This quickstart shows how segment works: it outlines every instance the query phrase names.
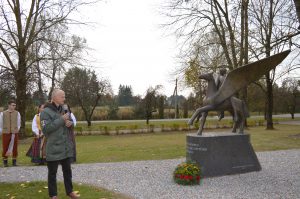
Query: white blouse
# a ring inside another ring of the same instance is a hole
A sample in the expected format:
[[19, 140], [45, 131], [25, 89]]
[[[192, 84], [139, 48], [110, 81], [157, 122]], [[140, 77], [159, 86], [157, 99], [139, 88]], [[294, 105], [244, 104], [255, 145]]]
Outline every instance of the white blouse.
[[76, 122], [77, 122], [75, 117], [73, 113], [71, 113], [70, 116], [72, 120], [74, 127], [76, 126]]
[[32, 122], [32, 129], [33, 133], [37, 136], [39, 136], [39, 131], [36, 119], [37, 117], [37, 115], [35, 115]]

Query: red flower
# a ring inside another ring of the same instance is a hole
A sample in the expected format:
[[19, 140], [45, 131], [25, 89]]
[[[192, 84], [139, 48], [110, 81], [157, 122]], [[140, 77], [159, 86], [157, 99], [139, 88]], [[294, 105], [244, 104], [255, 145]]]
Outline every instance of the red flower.
[[197, 181], [200, 181], [200, 176], [198, 176], [196, 177]]
[[185, 175], [184, 178], [184, 179], [188, 180], [186, 179], [189, 179], [189, 176], [187, 175]]
[[184, 179], [184, 175], [181, 174], [180, 177], [180, 179]]
[[193, 176], [189, 176], [189, 179], [192, 180], [193, 178]]

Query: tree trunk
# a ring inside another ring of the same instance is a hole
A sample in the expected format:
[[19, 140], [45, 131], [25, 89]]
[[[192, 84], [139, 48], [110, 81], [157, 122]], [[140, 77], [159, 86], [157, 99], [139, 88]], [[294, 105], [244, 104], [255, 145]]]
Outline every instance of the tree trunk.
[[39, 104], [41, 104], [45, 103], [44, 92], [42, 86], [42, 79], [41, 72], [39, 66], [37, 66], [38, 76], [38, 81], [37, 79], [38, 83], [37, 81], [38, 86], [38, 90]]
[[150, 116], [149, 112], [147, 110], [146, 113], [146, 124], [148, 125], [149, 124]]
[[91, 125], [91, 120], [87, 120], [88, 126], [89, 128]]
[[51, 96], [53, 91], [55, 87], [55, 78], [56, 70], [54, 69], [53, 68], [51, 82], [51, 86], [49, 91], [48, 98], [49, 102], [51, 100]]
[[[243, 1], [244, 12], [245, 33], [244, 37], [245, 42], [244, 53], [244, 64], [248, 64], [249, 57], [248, 53], [249, 54], [248, 48], [249, 44], [248, 35], [249, 37], [249, 27], [248, 16], [249, 0], [244, 0], [246, 1]], [[247, 107], [249, 107], [248, 98], [248, 93], [247, 86], [242, 92], [243, 99]], [[248, 127], [247, 121], [247, 117], [245, 120], [245, 127]]]
[[89, 128], [91, 125], [91, 117], [88, 116], [88, 112], [81, 103], [81, 107], [84, 113], [86, 121], [87, 121], [88, 125]]
[[[273, 83], [270, 77], [270, 73], [269, 71], [266, 75], [266, 87], [267, 85], [266, 101], [267, 105], [266, 110], [266, 118], [267, 124], [266, 128], [267, 130], [271, 130], [274, 129], [273, 124], [272, 114], [273, 112], [273, 87], [272, 83]], [[266, 51], [266, 57], [270, 57], [271, 53], [271, 39], [272, 35], [273, 19], [273, 4], [274, 4], [273, 0], [271, 0], [269, 1], [270, 7], [267, 26], [265, 47]]]
[[[40, 61], [37, 61], [36, 66], [36, 68], [38, 75], [37, 83], [38, 87], [38, 94], [39, 104], [41, 104], [45, 103], [44, 92], [42, 86], [43, 85], [42, 76], [40, 68]], [[36, 57], [38, 57], [38, 47], [36, 47]]]
[[15, 77], [16, 83], [16, 95], [17, 99], [16, 100], [17, 110], [19, 111], [21, 118], [21, 122], [20, 135], [23, 137], [25, 134], [25, 130], [26, 112], [26, 87], [27, 83], [26, 72], [26, 63], [24, 60], [26, 59], [19, 58], [19, 64], [18, 62], [19, 68], [16, 73]]
[[267, 130], [271, 130], [274, 129], [273, 124], [272, 114], [273, 112], [273, 91], [272, 82], [270, 78], [270, 73], [266, 74], [266, 83], [267, 87], [266, 100], [266, 118], [267, 124], [266, 128]]

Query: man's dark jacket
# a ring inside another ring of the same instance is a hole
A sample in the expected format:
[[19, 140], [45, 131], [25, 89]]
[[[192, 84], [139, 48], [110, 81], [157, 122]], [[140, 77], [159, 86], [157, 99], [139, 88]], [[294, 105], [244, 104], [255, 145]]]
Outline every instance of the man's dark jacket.
[[72, 142], [71, 141], [68, 137], [68, 127], [65, 126], [65, 123], [63, 119], [61, 114], [62, 110], [61, 106], [57, 107], [54, 103], [49, 103], [45, 105], [45, 109], [41, 112], [41, 116], [40, 116], [42, 131], [44, 135], [45, 135], [47, 139], [46, 146], [46, 160], [49, 161], [55, 161], [65, 159], [71, 157], [73, 157]]

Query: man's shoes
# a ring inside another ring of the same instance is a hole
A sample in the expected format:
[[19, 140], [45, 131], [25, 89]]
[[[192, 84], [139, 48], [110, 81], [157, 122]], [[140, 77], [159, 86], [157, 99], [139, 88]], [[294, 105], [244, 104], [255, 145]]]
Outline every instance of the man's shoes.
[[13, 159], [12, 162], [13, 167], [14, 166], [18, 166], [16, 162], [16, 159]]
[[79, 199], [80, 197], [81, 196], [75, 193], [76, 192], [71, 192], [68, 196], [72, 199]]
[[8, 167], [8, 160], [6, 159], [4, 160], [3, 161], [3, 165], [4, 167]]
[[50, 199], [58, 199], [58, 197], [56, 196], [52, 196], [54, 197], [50, 197]]

